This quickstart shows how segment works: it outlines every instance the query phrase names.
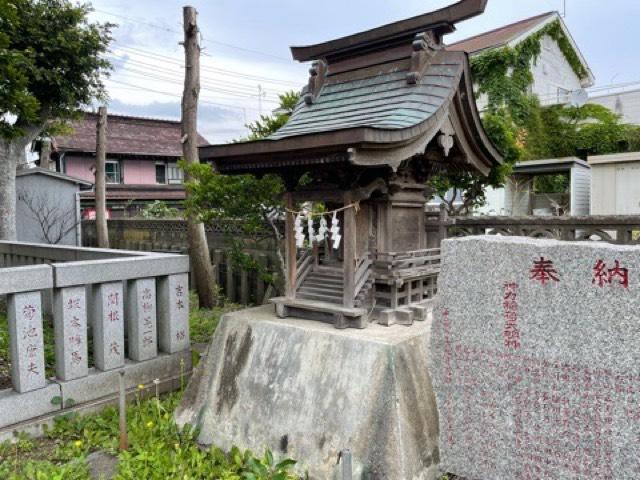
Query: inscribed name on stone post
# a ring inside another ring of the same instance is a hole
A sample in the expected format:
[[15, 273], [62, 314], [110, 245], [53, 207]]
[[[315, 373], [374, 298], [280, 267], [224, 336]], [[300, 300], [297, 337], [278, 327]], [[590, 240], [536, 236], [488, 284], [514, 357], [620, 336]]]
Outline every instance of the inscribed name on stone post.
[[583, 480], [612, 478], [640, 478], [640, 247], [486, 236], [443, 241], [443, 262], [432, 332], [433, 380], [439, 409], [441, 462], [444, 471], [475, 479], [542, 479]]

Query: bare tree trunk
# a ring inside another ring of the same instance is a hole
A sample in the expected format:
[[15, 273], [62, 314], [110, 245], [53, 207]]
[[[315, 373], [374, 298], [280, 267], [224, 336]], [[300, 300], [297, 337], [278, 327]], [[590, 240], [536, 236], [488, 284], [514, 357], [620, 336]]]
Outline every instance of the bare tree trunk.
[[[184, 91], [182, 101], [182, 115], [183, 155], [187, 164], [199, 164], [197, 123], [198, 103], [200, 88], [200, 59], [199, 32], [197, 24], [197, 13], [194, 7], [186, 6], [183, 10], [185, 58], [185, 74]], [[191, 265], [195, 278], [197, 292], [200, 306], [206, 308], [213, 308], [216, 303], [213, 273], [204, 226], [193, 217], [187, 218], [188, 226], [188, 236]]]
[[99, 114], [97, 123], [96, 140], [96, 157], [95, 190], [96, 224], [97, 242], [99, 248], [109, 248], [109, 240], [106, 213], [106, 148], [107, 112], [106, 107], [99, 107]]
[[5, 140], [0, 140], [0, 240], [16, 241], [16, 185], [15, 180], [17, 163], [19, 154], [16, 150], [20, 148], [16, 143]]
[[51, 138], [43, 138], [41, 144], [40, 158], [40, 162], [39, 167], [46, 170], [50, 170], [51, 160]]

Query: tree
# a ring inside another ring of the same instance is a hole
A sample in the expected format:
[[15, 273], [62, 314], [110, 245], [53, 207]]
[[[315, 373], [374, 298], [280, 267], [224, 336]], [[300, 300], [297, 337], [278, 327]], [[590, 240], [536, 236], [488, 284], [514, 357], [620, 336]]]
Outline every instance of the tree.
[[111, 24], [90, 23], [87, 18], [90, 8], [86, 5], [75, 5], [67, 0], [0, 0], [0, 239], [13, 240], [16, 235], [15, 203], [16, 199], [15, 174], [17, 165], [25, 161], [25, 149], [47, 125], [53, 122], [72, 118], [93, 100], [105, 98], [105, 90], [101, 78], [110, 68], [109, 62], [103, 58], [111, 39]]
[[[274, 279], [254, 260], [243, 252], [248, 242], [258, 242], [266, 238], [274, 242], [279, 259], [280, 275], [284, 278], [285, 264], [281, 248], [283, 236], [279, 228], [279, 222], [284, 212], [282, 197], [284, 187], [280, 178], [274, 175], [267, 175], [260, 178], [250, 175], [227, 176], [217, 173], [208, 165], [182, 165], [194, 181], [187, 182], [186, 187], [190, 195], [185, 205], [188, 214], [196, 215], [206, 223], [219, 221], [235, 223], [242, 231], [243, 237], [229, 236], [232, 249], [234, 263], [242, 268], [256, 270], [267, 282], [274, 283]], [[258, 140], [272, 134], [285, 124], [299, 98], [299, 93], [288, 92], [280, 96], [280, 109], [272, 116], [263, 116], [255, 123], [247, 125], [251, 133], [245, 140]]]

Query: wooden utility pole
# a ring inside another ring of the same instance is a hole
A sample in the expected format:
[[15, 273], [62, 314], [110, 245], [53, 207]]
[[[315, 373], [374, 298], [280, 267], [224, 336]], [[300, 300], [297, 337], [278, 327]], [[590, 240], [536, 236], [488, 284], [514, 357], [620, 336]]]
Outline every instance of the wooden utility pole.
[[[185, 61], [185, 74], [184, 91], [182, 101], [182, 139], [183, 157], [188, 165], [199, 163], [197, 123], [198, 103], [200, 88], [200, 57], [199, 30], [197, 24], [197, 12], [195, 8], [190, 6], [185, 6], [183, 10]], [[191, 265], [195, 280], [200, 307], [209, 308], [214, 307], [216, 302], [214, 286], [213, 270], [210, 259], [204, 225], [192, 216], [187, 219], [188, 225], [188, 236]], [[187, 175], [186, 180], [191, 180]]]
[[105, 169], [106, 161], [106, 153], [107, 107], [99, 107], [98, 114], [96, 142], [96, 160], [95, 183], [96, 232], [97, 236], [97, 243], [99, 248], [109, 248], [109, 242], [106, 209], [106, 173]]

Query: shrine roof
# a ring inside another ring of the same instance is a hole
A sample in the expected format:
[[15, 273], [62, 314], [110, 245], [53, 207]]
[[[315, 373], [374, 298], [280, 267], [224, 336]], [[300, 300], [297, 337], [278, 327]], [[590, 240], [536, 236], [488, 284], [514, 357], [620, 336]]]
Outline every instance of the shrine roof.
[[398, 131], [416, 126], [426, 121], [448, 103], [456, 89], [464, 69], [462, 55], [452, 55], [447, 52], [439, 52], [418, 83], [410, 86], [406, 79], [409, 68], [391, 67], [387, 72], [383, 67], [362, 78], [332, 81], [329, 79], [312, 105], [306, 105], [302, 98], [296, 106], [289, 121], [278, 131], [269, 137], [270, 141], [288, 137], [361, 127], [382, 130]]
[[292, 48], [295, 59], [317, 58], [310, 71], [309, 83], [305, 88], [287, 123], [274, 134], [263, 140], [199, 147], [202, 161], [212, 161], [220, 172], [239, 173], [257, 171], [279, 171], [290, 166], [346, 162], [361, 166], [389, 166], [396, 170], [399, 163], [415, 155], [425, 154], [427, 145], [446, 131], [456, 135], [457, 151], [481, 172], [487, 173], [491, 166], [501, 162], [501, 157], [485, 135], [475, 103], [468, 57], [465, 52], [445, 50], [441, 37], [450, 30], [442, 27], [441, 20], [452, 27], [453, 23], [482, 12], [488, 0], [463, 0], [447, 8], [418, 17], [315, 46]]

